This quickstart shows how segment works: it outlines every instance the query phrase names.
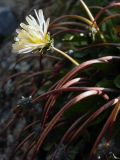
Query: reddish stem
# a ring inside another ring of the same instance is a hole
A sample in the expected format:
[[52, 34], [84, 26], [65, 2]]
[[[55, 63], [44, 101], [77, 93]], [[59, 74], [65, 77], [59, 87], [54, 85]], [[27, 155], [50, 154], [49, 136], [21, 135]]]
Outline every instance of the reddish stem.
[[94, 91], [89, 91], [85, 92], [75, 97], [62, 107], [59, 112], [55, 115], [46, 127], [41, 134], [36, 145], [35, 150], [32, 157], [32, 160], [34, 160], [34, 158], [36, 154], [39, 150], [44, 141], [46, 137], [49, 133], [54, 127], [64, 113], [69, 109], [75, 104], [86, 98], [90, 96], [96, 95], [100, 95], [101, 93], [102, 92]]

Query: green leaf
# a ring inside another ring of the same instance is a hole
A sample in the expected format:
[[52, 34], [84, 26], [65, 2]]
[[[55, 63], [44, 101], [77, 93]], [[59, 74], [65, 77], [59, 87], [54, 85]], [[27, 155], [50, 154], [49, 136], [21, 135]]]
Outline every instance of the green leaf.
[[104, 87], [109, 88], [110, 86], [110, 88], [114, 87], [114, 85], [113, 80], [110, 80], [104, 79], [100, 81], [95, 85], [98, 87]]
[[114, 79], [114, 83], [117, 88], [120, 88], [120, 75], [119, 75]]

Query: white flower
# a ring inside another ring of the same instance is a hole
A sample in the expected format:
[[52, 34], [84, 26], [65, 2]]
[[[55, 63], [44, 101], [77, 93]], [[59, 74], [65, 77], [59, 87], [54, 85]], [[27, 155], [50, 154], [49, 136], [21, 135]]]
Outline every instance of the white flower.
[[15, 42], [12, 46], [14, 54], [15, 53], [27, 53], [33, 51], [33, 50], [42, 49], [51, 43], [50, 36], [48, 33], [49, 22], [50, 20], [48, 17], [47, 21], [45, 21], [43, 13], [43, 12], [41, 9], [37, 11], [35, 10], [36, 19], [32, 16], [30, 15], [26, 17], [27, 24], [22, 23], [20, 24], [21, 28], [22, 29], [17, 29], [16, 31], [18, 35], [15, 38]]

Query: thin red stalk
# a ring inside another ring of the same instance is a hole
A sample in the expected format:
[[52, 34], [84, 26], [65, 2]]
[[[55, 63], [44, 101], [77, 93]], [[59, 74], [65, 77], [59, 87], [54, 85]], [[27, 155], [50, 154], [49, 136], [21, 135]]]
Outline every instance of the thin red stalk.
[[109, 99], [109, 98], [108, 94], [107, 94], [103, 92], [101, 95], [103, 98], [104, 99], [108, 101]]
[[26, 82], [26, 83], [19, 85], [16, 90], [17, 91], [24, 87], [31, 86], [33, 84], [30, 82]]
[[83, 27], [87, 29], [88, 29], [88, 25], [78, 22], [63, 22], [55, 24], [54, 24], [50, 26], [51, 29], [55, 29], [53, 28], [57, 26], [62, 26], [66, 25], [71, 26], [78, 26]]
[[66, 15], [59, 17], [55, 19], [51, 24], [50, 22], [50, 28], [53, 24], [57, 24], [55, 23], [64, 19], [75, 19], [80, 20], [80, 18], [82, 18], [84, 23], [86, 22], [84, 21], [88, 21], [90, 25], [91, 23], [92, 25], [92, 22], [86, 18], [81, 16], [73, 15]]
[[[77, 73], [84, 70], [85, 69], [89, 68], [91, 65], [98, 63], [108, 63], [110, 60], [115, 59], [120, 59], [120, 57], [116, 57], [108, 56], [107, 57], [103, 57], [99, 59], [91, 60], [83, 63], [77, 67], [75, 68], [70, 72], [63, 77], [59, 82], [55, 89], [61, 88], [66, 82], [67, 84], [67, 81], [74, 77], [74, 75], [75, 77]], [[46, 107], [47, 105], [49, 109], [50, 107], [50, 105], [55, 104], [51, 101], [53, 100], [50, 98], [52, 98], [51, 96], [48, 100], [52, 103], [50, 104], [49, 103], [49, 107], [47, 103]]]
[[85, 116], [89, 114], [87, 113], [85, 114], [76, 120], [72, 125], [73, 126], [70, 126], [63, 136], [60, 142], [60, 144], [63, 144], [64, 142], [72, 131], [83, 119], [85, 117], [87, 117]]
[[16, 147], [15, 152], [16, 154], [17, 150], [19, 150], [31, 137], [36, 133], [33, 132], [29, 134], [20, 144]]
[[34, 72], [21, 72], [13, 74], [5, 79], [3, 85], [5, 85], [6, 84], [8, 80], [21, 76], [24, 76], [32, 74]]
[[[61, 89], [64, 88], [66, 88], [74, 84], [75, 85], [76, 84], [81, 80], [83, 79], [80, 78], [77, 78], [73, 79], [65, 84]], [[49, 111], [48, 109], [45, 113], [44, 120], [43, 118], [42, 128], [44, 128], [45, 123], [48, 117], [48, 113]], [[61, 92], [59, 89], [58, 93], [62, 93]], [[65, 91], [66, 91], [66, 90], [65, 89]], [[51, 92], [52, 92], [52, 91], [51, 90]], [[51, 103], [51, 100], [50, 101]], [[45, 110], [45, 109], [44, 108], [44, 110]], [[59, 91], [60, 91], [60, 92], [59, 92]]]
[[26, 160], [27, 158], [27, 156], [31, 150], [32, 150], [35, 145], [36, 141], [33, 141], [33, 143], [29, 145], [27, 151], [25, 152], [22, 160]]
[[26, 75], [24, 76], [34, 73], [32, 72], [18, 72], [20, 73], [16, 73], [8, 77], [8, 79], [16, 78], [17, 77], [22, 76]]
[[[77, 78], [73, 79], [67, 82], [62, 88], [64, 87], [65, 88], [70, 86], [73, 85], [77, 84], [79, 81], [85, 79], [83, 78]], [[56, 84], [50, 88], [49, 91], [49, 92], [53, 90], [52, 89], [58, 84]], [[40, 96], [36, 98], [35, 102], [37, 99], [38, 98], [39, 99]], [[44, 98], [44, 97], [43, 96], [43, 98]], [[33, 99], [33, 101], [34, 101], [34, 100]]]
[[76, 29], [68, 29], [64, 30], [61, 30], [51, 35], [52, 37], [56, 37], [54, 36], [59, 35], [65, 33], [85, 33], [85, 31], [84, 30]]
[[37, 88], [35, 84], [34, 79], [33, 79], [32, 83], [33, 87], [32, 85], [32, 90], [30, 95], [33, 97], [37, 91]]
[[64, 27], [59, 25], [55, 25], [53, 29], [56, 30], [68, 30], [69, 28], [68, 27]]
[[64, 92], [68, 92], [72, 91], [76, 92], [85, 91], [92, 90], [106, 92], [118, 92], [119, 94], [120, 91], [116, 89], [117, 90], [109, 88], [97, 87], [71, 87], [67, 88], [61, 87], [63, 88], [53, 90], [46, 93], [37, 97], [38, 98], [33, 99], [32, 103], [35, 103], [39, 101], [40, 100], [45, 99], [43, 98], [48, 98], [48, 96], [56, 94], [62, 94]]
[[120, 110], [120, 96], [119, 99], [114, 109], [112, 117], [110, 126], [109, 127], [110, 133], [110, 137], [109, 135], [108, 142], [111, 137], [112, 135], [113, 126], [115, 122], [117, 117]]
[[73, 77], [77, 75], [76, 74], [80, 72], [80, 71], [84, 71], [83, 70], [88, 68], [94, 64], [101, 63], [101, 64], [108, 63], [110, 63], [108, 62], [114, 59], [119, 59], [120, 61], [120, 57], [118, 56], [106, 56], [108, 57], [104, 57], [100, 58], [87, 61], [83, 63], [77, 67], [75, 68], [63, 77], [59, 83], [57, 87], [60, 87], [69, 80]]
[[[106, 56], [108, 57], [104, 57], [97, 59], [90, 60], [88, 61], [83, 63], [77, 67], [76, 67], [71, 71], [64, 76], [59, 82], [57, 86], [56, 85], [55, 89], [59, 89], [60, 88], [66, 83], [67, 83], [67, 81], [71, 79], [79, 73], [79, 72], [84, 70], [85, 69], [89, 68], [91, 65], [99, 63], [107, 63], [113, 59], [120, 59], [120, 57], [116, 56]], [[45, 113], [46, 111], [43, 122], [45, 122], [45, 119], [47, 119], [48, 115], [47, 115], [50, 109], [54, 104], [55, 102], [55, 98], [54, 96], [50, 96], [45, 106]]]
[[[17, 60], [16, 64], [17, 64], [23, 61], [23, 60], [36, 58], [40, 58], [42, 56], [40, 55], [28, 55], [30, 56], [25, 56]], [[43, 59], [44, 57], [55, 60], [62, 60], [60, 58], [55, 56], [44, 54], [42, 55]]]
[[107, 46], [116, 47], [120, 47], [120, 44], [118, 43], [97, 43], [99, 44], [94, 44], [84, 47], [83, 47], [79, 49], [77, 49], [77, 51], [81, 51], [95, 47], [99, 47], [104, 46], [102, 47]]
[[114, 7], [120, 7], [120, 3], [111, 3], [111, 4], [105, 7], [99, 11], [95, 17], [95, 21], [97, 21], [100, 16], [105, 12], [107, 11], [105, 10], [107, 10]]
[[[104, 111], [110, 107], [111, 105], [115, 105], [118, 101], [117, 97], [116, 99], [113, 99], [108, 102], [102, 106], [96, 111], [82, 124], [71, 138], [69, 141], [69, 145], [76, 137], [78, 137], [81, 132], [81, 130], [82, 132], [84, 128], [88, 126], [86, 125], [88, 125], [95, 119]], [[63, 139], [64, 141], [64, 138]]]
[[107, 63], [110, 61], [114, 59], [119, 59], [120, 61], [120, 57], [118, 56], [106, 56], [108, 57], [104, 57], [96, 59], [91, 60], [84, 62], [78, 66], [73, 69], [62, 78], [59, 82], [57, 86], [57, 88], [62, 87], [66, 82], [67, 84], [67, 81], [72, 79], [74, 77], [79, 73], [82, 71], [82, 72], [86, 69], [93, 65], [93, 64], [102, 63], [100, 64], [104, 63], [102, 64]]
[[[101, 10], [105, 8], [104, 7], [98, 6], [89, 6], [89, 8], [93, 9], [97, 9]], [[105, 12], [109, 15], [112, 15], [112, 13], [108, 10], [106, 8]]]
[[[74, 79], [73, 79], [67, 82], [65, 85], [67, 85], [67, 87], [71, 86], [71, 85], [75, 84], [81, 80], [77, 78], [76, 78]], [[49, 104], [50, 102], [51, 104], [51, 98], [49, 98], [44, 108], [44, 110], [45, 112], [47, 108], [46, 108]], [[56, 82], [56, 85], [53, 86], [56, 88], [57, 88], [57, 85], [58, 85], [60, 81], [59, 80], [57, 84]], [[50, 92], [53, 88], [53, 87], [49, 90]], [[49, 101], [49, 99], [50, 99], [50, 100]]]
[[[15, 68], [17, 64], [23, 61], [28, 59], [39, 58], [42, 56], [38, 54], [40, 53], [37, 54], [39, 55], [33, 55], [25, 56], [23, 57], [18, 59], [15, 64], [14, 68]], [[46, 57], [52, 60], [61, 60], [61, 58], [55, 56], [44, 54], [43, 53], [42, 57]]]
[[0, 135], [1, 137], [8, 128], [9, 127], [14, 123], [17, 117], [16, 114], [7, 124], [2, 130], [0, 133]]
[[112, 19], [119, 17], [120, 17], [120, 14], [115, 14], [104, 18], [99, 24], [99, 25], [103, 25], [102, 24], [107, 22]]
[[39, 120], [37, 120], [33, 122], [25, 127], [22, 132], [26, 131], [27, 130], [39, 122], [41, 121]]
[[19, 84], [27, 80], [32, 78], [33, 77], [38, 76], [45, 73], [50, 73], [50, 70], [43, 70], [45, 71], [40, 71], [33, 73], [30, 75], [24, 78], [23, 80], [19, 81]]
[[64, 88], [66, 88], [71, 86], [74, 85], [78, 84], [78, 82], [80, 82], [82, 80], [87, 80], [84, 78], [75, 78], [69, 81], [61, 87]]
[[109, 116], [101, 131], [96, 140], [91, 151], [90, 156], [90, 160], [92, 158], [96, 151], [97, 147], [97, 146], [100, 142], [102, 138], [106, 132], [111, 126], [111, 124], [112, 126], [115, 121], [117, 116], [120, 109], [120, 99], [119, 97], [117, 103], [112, 112]]
[[62, 107], [58, 113], [54, 116], [47, 126], [43, 131], [40, 136], [36, 145], [35, 150], [32, 157], [32, 160], [34, 160], [34, 157], [39, 150], [45, 139], [49, 133], [54, 127], [64, 113], [68, 110], [74, 105], [84, 99], [90, 96], [96, 95], [100, 95], [101, 93], [102, 92], [94, 91], [88, 91], [86, 92], [85, 92], [75, 97]]
[[[75, 68], [64, 76], [59, 82], [55, 88], [55, 89], [59, 89], [60, 88], [66, 83], [67, 83], [67, 81], [71, 80], [78, 72], [82, 71], [87, 68], [91, 66], [93, 64], [97, 63], [101, 63], [101, 61], [97, 60], [91, 60], [83, 63], [79, 66]], [[54, 105], [55, 101], [55, 98], [52, 96], [50, 96], [45, 106], [45, 109], [44, 109], [46, 113], [46, 109], [47, 111], [48, 112], [50, 108]], [[47, 115], [46, 116], [47, 118]]]

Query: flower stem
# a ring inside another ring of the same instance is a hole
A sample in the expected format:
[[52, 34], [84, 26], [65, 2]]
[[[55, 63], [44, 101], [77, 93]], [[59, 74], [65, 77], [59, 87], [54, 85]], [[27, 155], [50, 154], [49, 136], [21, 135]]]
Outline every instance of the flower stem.
[[53, 46], [52, 45], [52, 49], [57, 52], [58, 52], [71, 61], [71, 62], [77, 66], [79, 66], [79, 63], [67, 54], [64, 52], [58, 49]]
[[76, 19], [81, 21], [90, 26], [94, 25], [93, 24], [93, 22], [86, 18], [82, 16], [76, 15], [66, 15], [62, 16], [53, 21], [50, 25], [50, 27], [54, 25], [59, 21], [66, 18], [71, 19]]
[[105, 44], [106, 41], [104, 35], [102, 34], [93, 16], [87, 5], [85, 4], [83, 0], [80, 0], [81, 3], [89, 17], [92, 23], [93, 23], [92, 26], [96, 28], [100, 36], [100, 37]]
[[83, 0], [80, 0], [80, 1], [87, 13], [91, 21], [94, 22], [94, 18], [86, 4], [85, 4]]

